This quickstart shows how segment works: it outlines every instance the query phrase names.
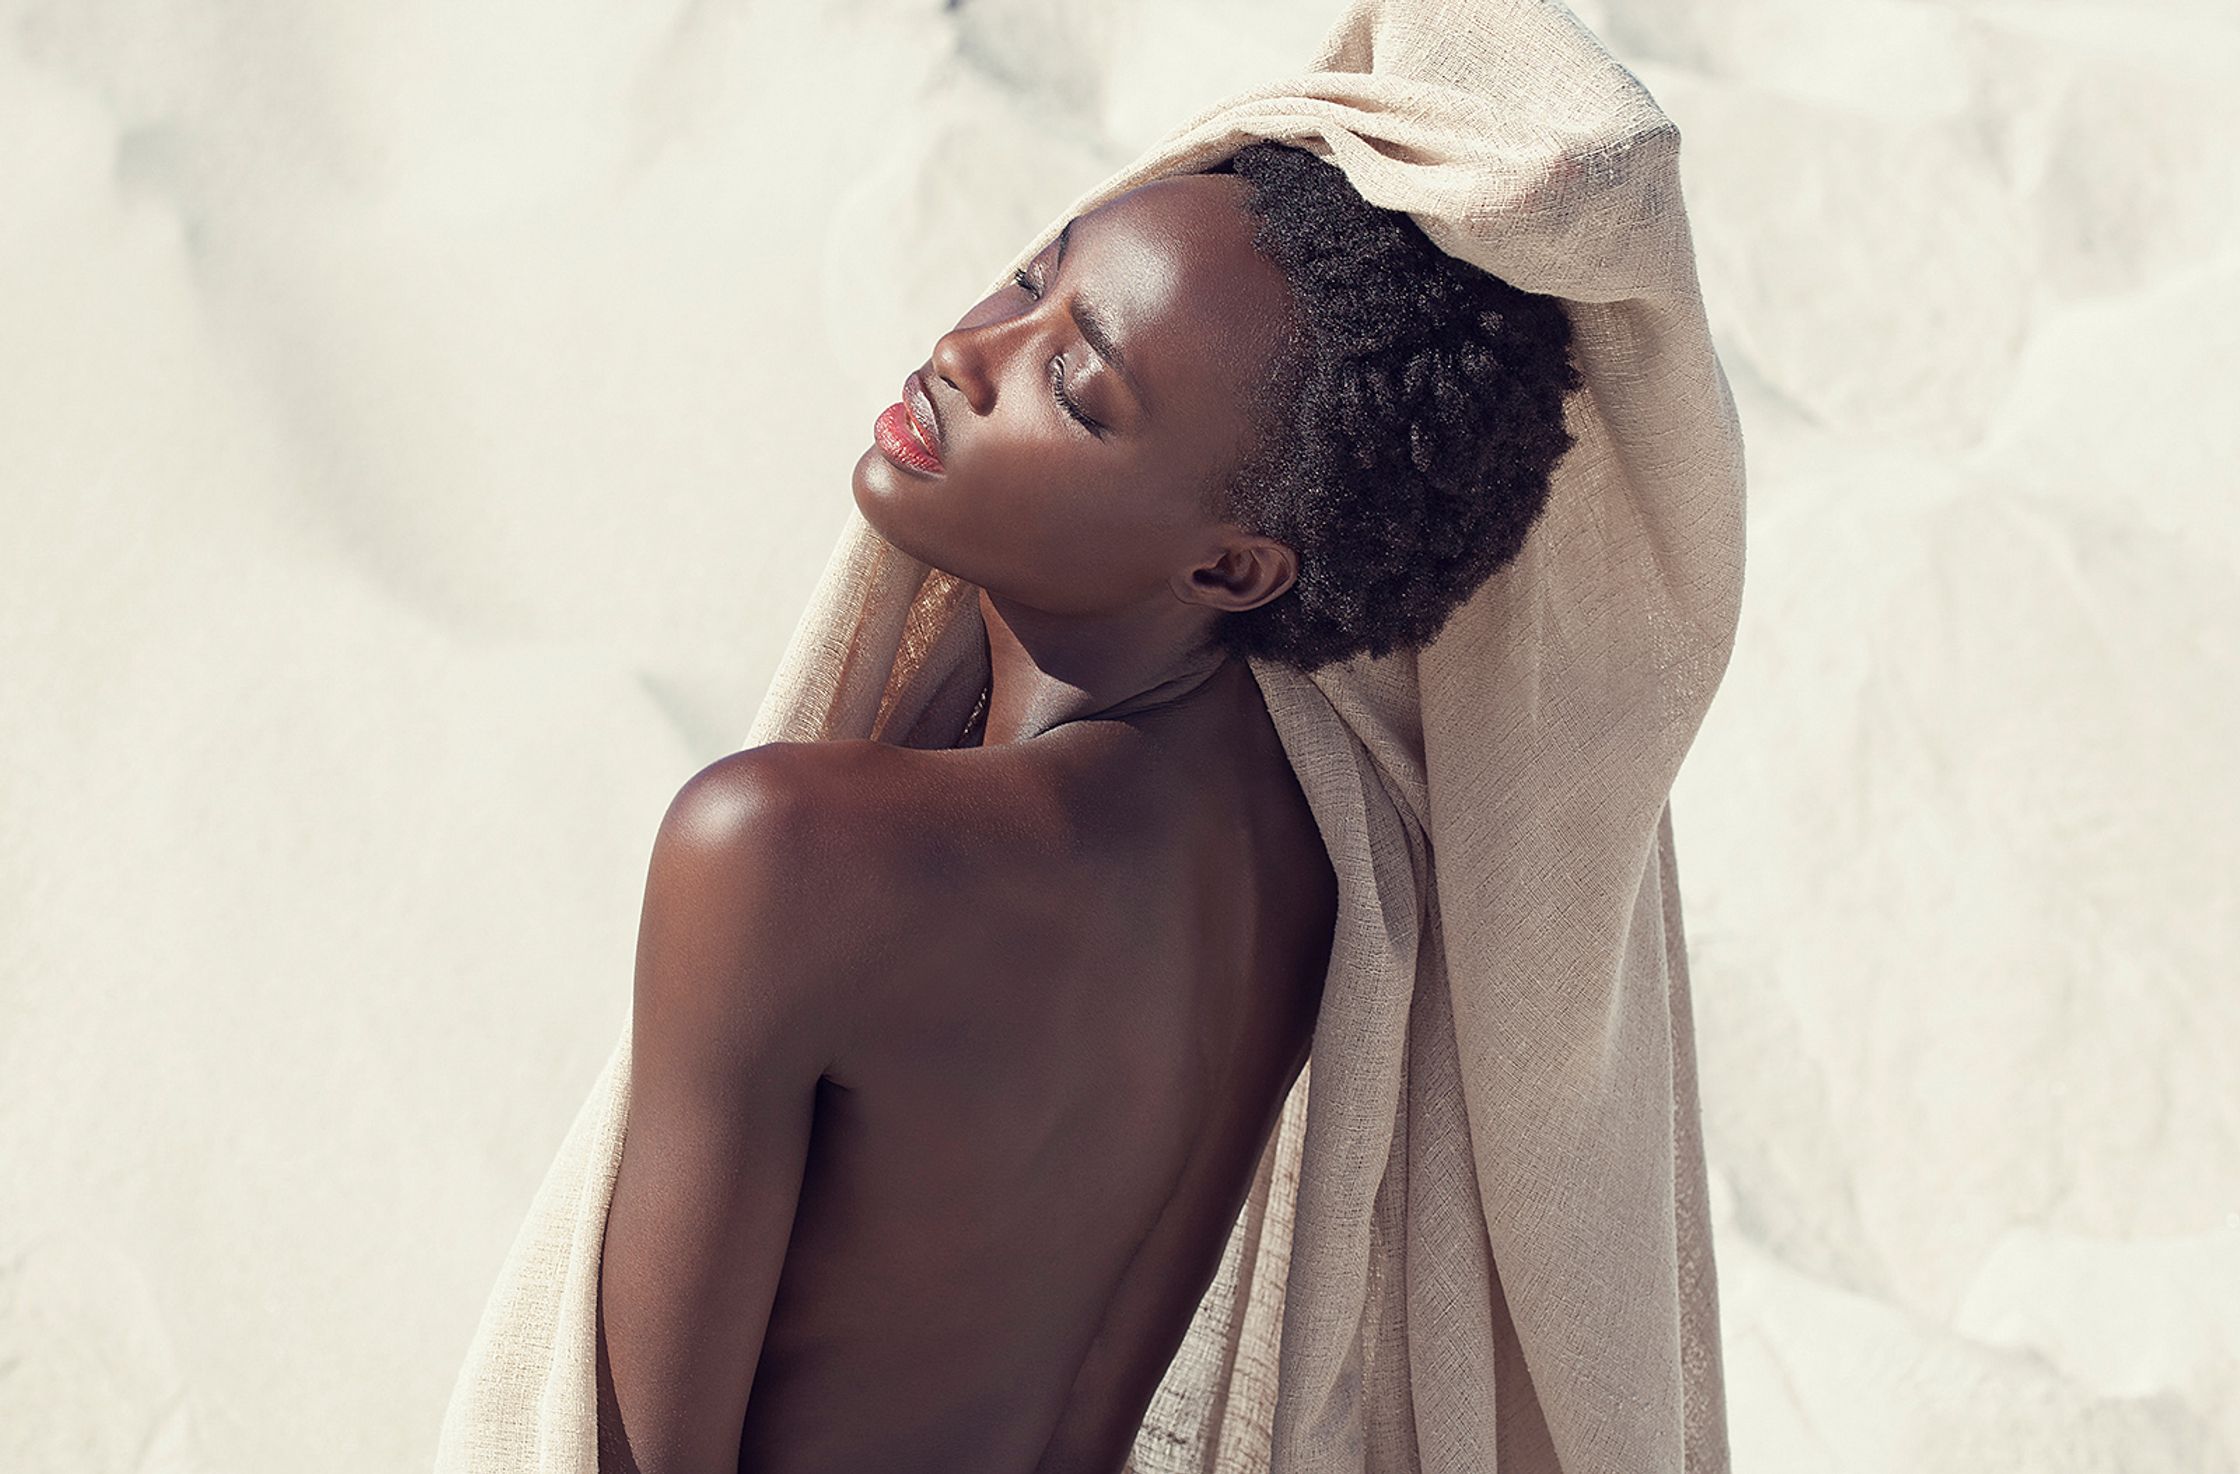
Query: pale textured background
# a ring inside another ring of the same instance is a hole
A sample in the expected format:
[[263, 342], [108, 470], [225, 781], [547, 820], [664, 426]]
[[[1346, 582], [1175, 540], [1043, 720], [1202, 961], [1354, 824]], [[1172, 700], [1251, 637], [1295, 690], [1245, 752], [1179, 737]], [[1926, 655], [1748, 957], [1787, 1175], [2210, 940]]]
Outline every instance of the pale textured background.
[[[647, 847], [670, 793], [741, 737], [848, 505], [847, 473], [900, 379], [1034, 229], [1188, 113], [1309, 55], [1337, 0], [610, 5], [492, 1], [0, 5], [0, 1471], [419, 1470], [498, 1261], [621, 1022]], [[2240, 15], [2227, 3], [1922, 4], [1875, 0], [1603, 0], [1580, 11], [1678, 121], [1706, 295], [1751, 447], [1749, 574], [1736, 657], [1673, 801], [1695, 981], [1737, 1470], [2226, 1472], [2240, 1467], [2240, 701], [2240, 161]]]

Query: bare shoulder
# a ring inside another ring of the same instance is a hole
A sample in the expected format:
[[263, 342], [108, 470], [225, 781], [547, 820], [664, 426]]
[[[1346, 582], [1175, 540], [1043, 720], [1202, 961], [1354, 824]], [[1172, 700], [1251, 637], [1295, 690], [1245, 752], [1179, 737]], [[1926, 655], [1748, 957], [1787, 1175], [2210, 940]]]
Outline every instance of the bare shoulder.
[[919, 825], [907, 800], [924, 782], [913, 782], [909, 764], [891, 760], [898, 750], [873, 742], [771, 743], [729, 754], [698, 771], [679, 790], [663, 819], [656, 845], [656, 866], [664, 859], [705, 872], [719, 890], [728, 886], [742, 909], [751, 902], [761, 914], [736, 918], [773, 934], [788, 958], [828, 970], [845, 965], [899, 916], [896, 879], [909, 873], [908, 855], [897, 853]]
[[1127, 765], [1097, 754], [1089, 734], [1053, 734], [1035, 741], [992, 748], [920, 750], [867, 740], [771, 744], [729, 755], [697, 775], [686, 791], [702, 790], [713, 809], [753, 812], [800, 864], [835, 866], [860, 882], [919, 883], [935, 901], [953, 898], [952, 886], [987, 879], [989, 866], [1040, 871], [1101, 846], [1127, 829]]
[[709, 1058], [782, 1055], [794, 1070], [828, 1071], [847, 1051], [848, 1019], [859, 1015], [852, 989], [879, 957], [885, 911], [852, 862], [870, 849], [866, 827], [877, 808], [819, 744], [772, 744], [726, 755], [696, 772], [675, 794], [661, 820], [650, 859], [637, 948], [636, 1011], [642, 1046], [655, 1020], [665, 1021], [676, 1048]]
[[834, 881], [876, 915], [880, 903], [907, 900], [894, 887], [921, 881], [938, 897], [942, 880], [968, 880], [962, 868], [1036, 845], [1056, 816], [1044, 801], [1049, 787], [1013, 753], [987, 749], [919, 750], [864, 739], [799, 743], [773, 743], [729, 754], [696, 773], [681, 789], [664, 821], [664, 833], [742, 852], [741, 858], [780, 865], [808, 881]]
[[755, 996], [763, 1008], [820, 1014], [836, 1061], [851, 1056], [855, 1021], [893, 1016], [901, 995], [931, 983], [948, 969], [967, 976], [987, 964], [986, 948], [1028, 935], [1064, 912], [1067, 827], [1035, 765], [1013, 752], [988, 749], [925, 751], [869, 741], [770, 744], [730, 754], [697, 772], [672, 799], [657, 838], [648, 901], [660, 889], [704, 956], [720, 960], [717, 981], [733, 996]]

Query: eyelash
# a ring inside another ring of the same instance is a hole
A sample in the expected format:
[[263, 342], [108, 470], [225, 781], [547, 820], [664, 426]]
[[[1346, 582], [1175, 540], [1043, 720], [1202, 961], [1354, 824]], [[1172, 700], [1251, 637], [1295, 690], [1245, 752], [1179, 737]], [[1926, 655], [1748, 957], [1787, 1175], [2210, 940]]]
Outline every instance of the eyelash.
[[[1092, 433], [1101, 437], [1104, 427], [1087, 415], [1066, 392], [1061, 374], [1063, 355], [1051, 360], [1049, 374], [1054, 398], [1064, 412]], [[1038, 300], [1041, 293], [1023, 269], [1014, 269], [1012, 276], [1013, 282]]]

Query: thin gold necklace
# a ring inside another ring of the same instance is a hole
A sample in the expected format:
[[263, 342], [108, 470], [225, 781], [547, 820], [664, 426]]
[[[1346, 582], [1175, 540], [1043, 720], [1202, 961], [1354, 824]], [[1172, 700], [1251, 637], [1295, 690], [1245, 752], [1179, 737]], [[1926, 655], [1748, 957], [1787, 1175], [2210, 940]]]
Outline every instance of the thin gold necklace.
[[990, 682], [984, 685], [974, 709], [967, 719], [958, 741], [959, 746], [968, 745], [978, 737], [977, 727], [986, 715], [992, 689], [992, 675]]

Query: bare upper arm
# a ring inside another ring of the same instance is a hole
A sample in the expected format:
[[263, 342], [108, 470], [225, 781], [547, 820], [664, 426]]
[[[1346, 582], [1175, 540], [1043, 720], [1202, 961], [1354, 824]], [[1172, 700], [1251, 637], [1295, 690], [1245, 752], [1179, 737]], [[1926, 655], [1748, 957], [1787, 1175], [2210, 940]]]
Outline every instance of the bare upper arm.
[[797, 1208], [819, 1080], [837, 1049], [836, 971], [847, 963], [831, 922], [817, 795], [782, 749], [754, 749], [711, 764], [681, 789], [661, 823], [650, 864], [639, 934], [633, 999], [630, 1104], [622, 1156], [606, 1226], [601, 1272], [602, 1432], [603, 1470], [633, 1466], [653, 1470], [735, 1470], [747, 1400]]

